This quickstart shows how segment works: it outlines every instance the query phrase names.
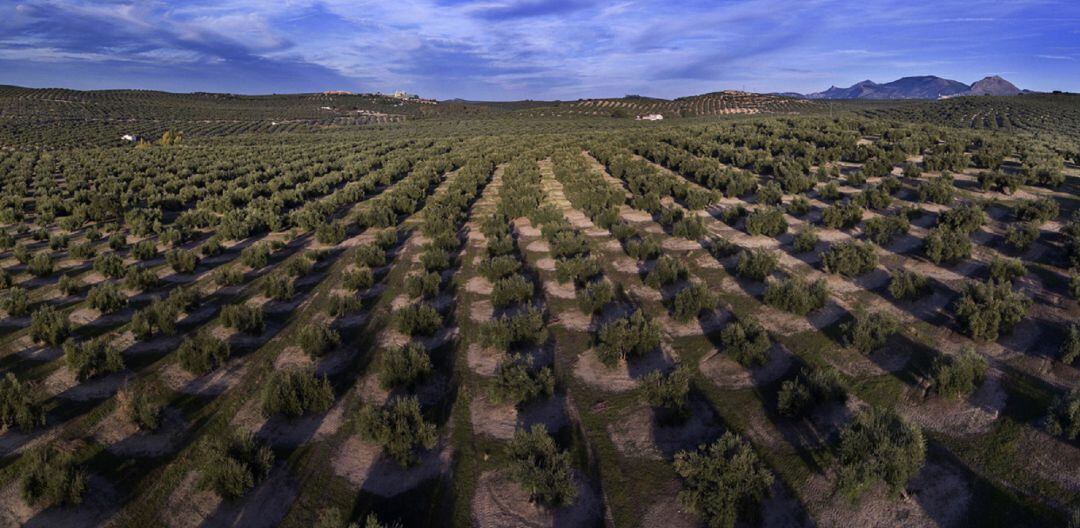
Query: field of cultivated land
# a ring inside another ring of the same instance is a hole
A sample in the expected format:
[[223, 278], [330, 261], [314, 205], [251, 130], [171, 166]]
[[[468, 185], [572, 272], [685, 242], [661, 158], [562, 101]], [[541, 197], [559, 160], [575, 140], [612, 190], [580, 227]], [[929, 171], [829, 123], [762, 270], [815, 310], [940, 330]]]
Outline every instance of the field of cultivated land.
[[382, 129], [193, 138], [137, 146], [0, 150], [0, 426], [0, 526], [615, 526], [1058, 526], [1080, 516], [1080, 229], [1077, 154], [1030, 138], [858, 118], [757, 117], [735, 121], [626, 127], [489, 122], [472, 132], [459, 121]]

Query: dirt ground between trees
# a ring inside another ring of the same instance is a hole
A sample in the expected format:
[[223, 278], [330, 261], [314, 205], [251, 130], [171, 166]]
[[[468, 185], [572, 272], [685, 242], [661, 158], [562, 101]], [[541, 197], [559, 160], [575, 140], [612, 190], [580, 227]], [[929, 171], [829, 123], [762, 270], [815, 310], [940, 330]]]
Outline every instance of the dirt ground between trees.
[[167, 408], [162, 410], [158, 429], [151, 431], [142, 431], [116, 409], [95, 425], [91, 433], [98, 441], [105, 445], [108, 451], [118, 456], [158, 457], [168, 454], [177, 449], [187, 425], [181, 413], [177, 409]]
[[565, 527], [570, 528], [594, 526], [603, 514], [601, 501], [593, 489], [581, 474], [574, 475], [579, 495], [572, 505], [555, 509], [551, 509], [529, 501], [529, 493], [511, 479], [505, 471], [487, 471], [481, 475], [472, 500], [472, 510], [474, 525], [479, 528], [525, 527], [532, 528]]
[[930, 526], [946, 528], [961, 526], [972, 499], [972, 492], [964, 476], [958, 468], [939, 463], [927, 462], [922, 469], [908, 484], [905, 497], [889, 497], [884, 484], [877, 484], [867, 491], [855, 505], [839, 494], [832, 495], [832, 484], [822, 475], [814, 475], [811, 486], [819, 496], [824, 496], [824, 502], [818, 502], [820, 510], [814, 517], [822, 528], [859, 526], [920, 528]]
[[696, 401], [691, 407], [689, 416], [684, 422], [667, 424], [660, 421], [656, 411], [645, 405], [636, 405], [629, 408], [607, 426], [607, 430], [614, 445], [623, 456], [657, 459], [670, 459], [677, 451], [697, 448], [698, 444], [707, 443], [721, 434], [723, 429], [712, 410], [705, 404]]
[[177, 363], [171, 363], [161, 371], [161, 381], [172, 390], [192, 395], [211, 396], [222, 394], [241, 380], [248, 367], [243, 358], [235, 358], [213, 371], [201, 376], [197, 376], [186, 371]]
[[508, 404], [500, 404], [493, 401], [488, 394], [481, 393], [471, 399], [469, 410], [474, 433], [486, 435], [501, 440], [511, 440], [517, 430], [526, 430], [536, 424], [544, 424], [550, 433], [554, 433], [569, 423], [566, 412], [566, 401], [562, 396], [557, 395], [524, 405], [519, 408]]
[[267, 477], [242, 497], [233, 501], [226, 501], [212, 491], [197, 490], [198, 475], [193, 472], [188, 474], [167, 500], [169, 505], [161, 512], [165, 514], [160, 521], [169, 528], [223, 528], [232, 527], [270, 528], [278, 525], [288, 512], [298, 492], [285, 464], [278, 462]]
[[416, 487], [424, 481], [447, 473], [450, 468], [452, 451], [443, 438], [433, 450], [421, 452], [419, 464], [409, 468], [402, 468], [396, 461], [384, 454], [379, 446], [362, 440], [357, 435], [352, 435], [342, 444], [333, 460], [334, 472], [357, 488], [384, 497], [392, 497]]
[[672, 349], [665, 344], [662, 348], [643, 357], [633, 359], [629, 362], [622, 360], [614, 367], [609, 367], [600, 361], [594, 349], [589, 349], [579, 355], [574, 367], [574, 374], [582, 381], [600, 389], [612, 392], [623, 392], [635, 389], [640, 385], [640, 379], [647, 374], [655, 370], [666, 372], [674, 368], [677, 357]]
[[932, 396], [926, 400], [909, 402], [899, 407], [899, 413], [926, 429], [954, 436], [984, 433], [990, 429], [1006, 405], [1007, 395], [1000, 381], [1001, 373], [992, 371], [984, 382], [969, 396], [954, 400], [937, 396]]

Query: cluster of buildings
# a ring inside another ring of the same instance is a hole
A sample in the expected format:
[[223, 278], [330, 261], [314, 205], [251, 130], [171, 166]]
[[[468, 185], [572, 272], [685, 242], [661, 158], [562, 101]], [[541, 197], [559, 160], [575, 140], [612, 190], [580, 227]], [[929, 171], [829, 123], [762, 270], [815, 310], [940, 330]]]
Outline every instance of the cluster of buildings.
[[[360, 94], [358, 95], [365, 96], [390, 97], [405, 102], [410, 102], [424, 104], [437, 104], [437, 100], [423, 98], [415, 94], [410, 94], [402, 90], [398, 90], [389, 95], [380, 92]], [[353, 92], [344, 90], [325, 90], [321, 95], [330, 96], [355, 95]]]
[[408, 94], [407, 92], [398, 90], [400, 91], [395, 91], [392, 95], [393, 98], [405, 101], [420, 103], [425, 104], [437, 104], [437, 101], [433, 99], [428, 99], [422, 98], [418, 95], [412, 94]]

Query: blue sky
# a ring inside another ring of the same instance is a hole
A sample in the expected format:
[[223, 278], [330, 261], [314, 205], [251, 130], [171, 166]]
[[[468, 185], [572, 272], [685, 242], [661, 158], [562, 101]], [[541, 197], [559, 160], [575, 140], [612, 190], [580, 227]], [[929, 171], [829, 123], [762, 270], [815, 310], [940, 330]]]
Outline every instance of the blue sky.
[[400, 89], [442, 99], [569, 99], [637, 94], [669, 98], [725, 89], [810, 92], [870, 79], [883, 83], [905, 75], [936, 74], [968, 83], [996, 73], [1027, 89], [1080, 91], [1080, 0], [957, 1], [951, 0], [798, 0], [634, 1], [596, 2], [588, 0], [397, 0], [382, 2], [343, 0], [196, 0], [180, 2], [96, 0], [0, 0], [0, 83], [39, 87], [56, 86], [85, 89], [142, 88], [186, 92], [284, 93], [338, 89], [387, 92]]

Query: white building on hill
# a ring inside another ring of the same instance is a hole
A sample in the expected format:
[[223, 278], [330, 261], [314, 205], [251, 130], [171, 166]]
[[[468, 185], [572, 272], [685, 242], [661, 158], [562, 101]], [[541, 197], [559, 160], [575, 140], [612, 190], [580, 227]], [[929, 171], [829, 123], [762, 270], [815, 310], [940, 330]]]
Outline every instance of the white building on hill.
[[636, 120], [656, 121], [663, 120], [664, 116], [661, 114], [649, 114], [645, 115], [640, 115], [636, 116]]

